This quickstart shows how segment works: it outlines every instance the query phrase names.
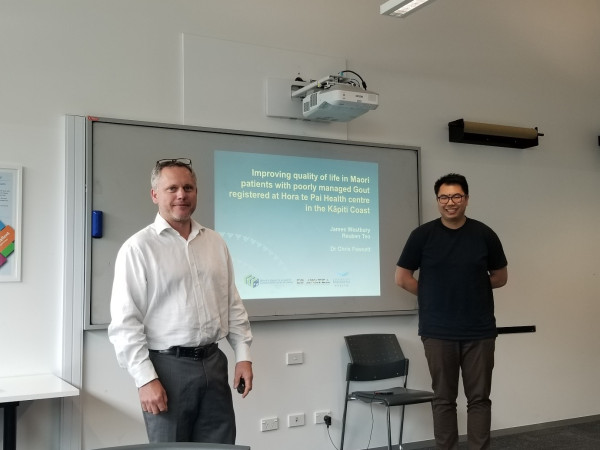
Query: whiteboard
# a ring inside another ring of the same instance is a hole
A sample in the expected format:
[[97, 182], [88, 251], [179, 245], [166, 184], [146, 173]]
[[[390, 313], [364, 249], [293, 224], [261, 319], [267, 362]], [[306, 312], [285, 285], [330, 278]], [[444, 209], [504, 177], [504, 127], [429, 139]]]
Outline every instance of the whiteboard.
[[[249, 169], [243, 164], [228, 163], [230, 157], [237, 161], [283, 160], [287, 169], [298, 167], [293, 177], [304, 177], [308, 171], [298, 168], [304, 164], [316, 173], [322, 164], [330, 172], [339, 167], [366, 167], [371, 171], [368, 177], [352, 177], [355, 183], [370, 181], [370, 186], [351, 187], [361, 194], [347, 194], [368, 203], [353, 211], [376, 213], [376, 227], [351, 228], [370, 232], [355, 234], [356, 239], [369, 238], [369, 247], [364, 243], [331, 247], [331, 252], [346, 251], [343, 259], [364, 262], [347, 271], [337, 270], [336, 275], [321, 274], [317, 277], [291, 275], [287, 284], [322, 284], [327, 290], [312, 296], [293, 295], [279, 298], [241, 295], [251, 320], [270, 320], [405, 314], [416, 313], [416, 298], [394, 285], [394, 273], [397, 260], [409, 233], [420, 224], [420, 157], [418, 148], [401, 146], [239, 131], [89, 117], [87, 121], [88, 195], [87, 214], [90, 219], [93, 210], [103, 212], [103, 234], [101, 238], [91, 238], [91, 220], [87, 220], [89, 237], [86, 251], [90, 267], [86, 271], [87, 300], [84, 328], [105, 328], [110, 321], [110, 299], [115, 258], [119, 248], [128, 237], [153, 222], [157, 211], [150, 197], [150, 173], [157, 159], [190, 157], [198, 179], [198, 206], [193, 218], [203, 225], [227, 234], [215, 227], [215, 220], [225, 222], [215, 215], [215, 206], [221, 202], [218, 192], [225, 190], [225, 197], [233, 197], [249, 189], [244, 182], [245, 189], [214, 188], [220, 181], [214, 178], [226, 174], [221, 184], [235, 179], [236, 173]], [[345, 226], [357, 216], [349, 213], [350, 206], [336, 204], [320, 216], [335, 215], [336, 225], [326, 229], [310, 230], [305, 246], [329, 236], [350, 238]], [[293, 227], [297, 222], [285, 208], [293, 202], [285, 201], [274, 210], [281, 213], [264, 222], [274, 227], [262, 226], [274, 235], [280, 232], [287, 220], [291, 228], [290, 241], [310, 227]], [[366, 280], [371, 287], [361, 293], [358, 289], [339, 290], [346, 280], [339, 277], [364, 274], [369, 274]], [[237, 276], [247, 276], [242, 258], [238, 256], [235, 241], [230, 247], [240, 295], [247, 287]], [[310, 195], [319, 201], [316, 211], [328, 204], [323, 198], [340, 201], [340, 197]], [[235, 214], [245, 208], [226, 206], [228, 220], [235, 222]], [[302, 268], [310, 272], [324, 257], [317, 255]], [[278, 172], [264, 172], [259, 181], [271, 180]], [[269, 246], [255, 242], [256, 257]], [[310, 180], [303, 180], [303, 188], [317, 189]], [[371, 255], [357, 255], [353, 248], [363, 251], [368, 248]], [[285, 250], [276, 258], [293, 260]], [[305, 209], [312, 208], [308, 202], [295, 202]], [[218, 152], [226, 152], [223, 159]], [[261, 207], [257, 201], [252, 207]]]

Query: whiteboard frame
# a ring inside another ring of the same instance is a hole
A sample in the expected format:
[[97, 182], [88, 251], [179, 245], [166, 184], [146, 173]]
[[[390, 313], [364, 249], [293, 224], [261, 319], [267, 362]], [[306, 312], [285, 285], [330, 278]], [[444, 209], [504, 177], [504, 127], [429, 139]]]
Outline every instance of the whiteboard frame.
[[[301, 141], [359, 146], [378, 147], [386, 149], [393, 149], [414, 151], [416, 155], [417, 172], [416, 179], [418, 196], [417, 203], [418, 224], [422, 223], [421, 155], [419, 147], [323, 138], [246, 131], [161, 123], [146, 122], [89, 116], [85, 120], [85, 147], [78, 150], [79, 154], [85, 154], [85, 184], [79, 187], [85, 192], [85, 209], [75, 214], [82, 214], [85, 218], [85, 241], [82, 258], [85, 262], [84, 279], [85, 290], [84, 309], [84, 330], [105, 329], [109, 324], [92, 323], [91, 272], [91, 226], [92, 194], [90, 186], [92, 185], [92, 129], [95, 122], [119, 125], [124, 125], [194, 131], [264, 138], [287, 139]], [[416, 298], [415, 307], [411, 309], [393, 309], [374, 311], [357, 311], [335, 312], [283, 315], [251, 315], [251, 321], [293, 320], [300, 319], [323, 319], [330, 318], [405, 315], [413, 315], [417, 313]]]

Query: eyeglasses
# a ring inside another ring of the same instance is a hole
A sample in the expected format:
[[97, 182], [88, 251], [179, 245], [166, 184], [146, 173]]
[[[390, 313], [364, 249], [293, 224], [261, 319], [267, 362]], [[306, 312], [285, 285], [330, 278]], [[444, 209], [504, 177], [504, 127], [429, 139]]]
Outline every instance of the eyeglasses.
[[440, 204], [447, 204], [451, 199], [455, 205], [456, 204], [462, 203], [463, 199], [467, 195], [457, 194], [450, 195], [452, 196], [444, 195], [438, 196], [437, 199]]
[[157, 161], [156, 162], [156, 167], [157, 169], [161, 169], [165, 167], [174, 166], [179, 166], [183, 165], [191, 168], [192, 164], [191, 159], [187, 158], [174, 158], [172, 159], [161, 159]]

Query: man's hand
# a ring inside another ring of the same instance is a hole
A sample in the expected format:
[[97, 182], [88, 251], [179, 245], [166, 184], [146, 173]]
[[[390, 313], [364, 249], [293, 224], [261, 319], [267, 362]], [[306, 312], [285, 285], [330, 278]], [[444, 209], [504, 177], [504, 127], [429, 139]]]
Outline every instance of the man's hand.
[[234, 383], [234, 388], [237, 388], [241, 378], [243, 378], [245, 382], [245, 389], [242, 394], [242, 398], [246, 397], [252, 389], [253, 374], [252, 367], [252, 363], [249, 361], [241, 361], [236, 364], [235, 368]]
[[148, 412], [157, 415], [168, 410], [167, 405], [167, 395], [161, 383], [157, 378], [140, 387], [138, 391], [143, 412]]

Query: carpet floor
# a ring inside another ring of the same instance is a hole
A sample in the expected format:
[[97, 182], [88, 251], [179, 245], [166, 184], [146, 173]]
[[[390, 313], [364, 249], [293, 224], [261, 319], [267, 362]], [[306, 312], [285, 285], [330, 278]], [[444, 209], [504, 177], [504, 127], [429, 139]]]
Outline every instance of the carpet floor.
[[[542, 429], [519, 433], [492, 437], [491, 446], [493, 450], [572, 450], [600, 450], [600, 421], [592, 421], [594, 422], [579, 423]], [[459, 450], [467, 450], [467, 444], [461, 442], [459, 446]], [[422, 447], [417, 450], [435, 450], [435, 447]]]

